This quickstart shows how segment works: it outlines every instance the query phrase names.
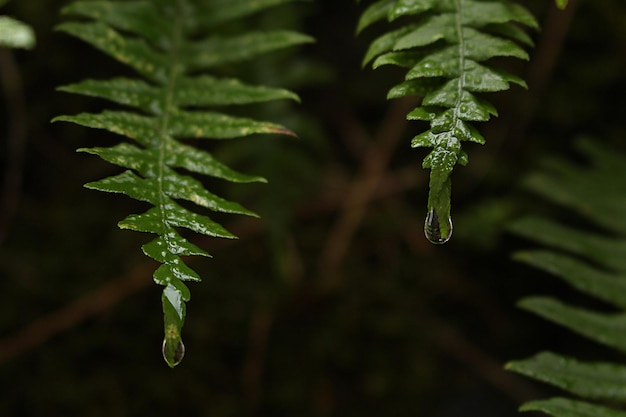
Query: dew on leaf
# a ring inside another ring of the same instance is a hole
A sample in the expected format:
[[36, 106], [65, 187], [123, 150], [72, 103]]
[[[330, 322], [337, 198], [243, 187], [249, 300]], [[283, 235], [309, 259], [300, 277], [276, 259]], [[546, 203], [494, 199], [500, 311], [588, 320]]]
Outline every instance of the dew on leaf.
[[169, 354], [170, 354], [166, 339], [164, 339], [162, 346], [162, 353], [165, 360], [171, 367], [178, 365], [182, 360], [184, 356], [185, 352], [185, 347], [181, 339], [176, 348], [173, 352], [173, 358], [168, 358]]
[[439, 217], [434, 209], [430, 209], [428, 213], [424, 225], [424, 232], [426, 237], [431, 243], [436, 244], [442, 244], [447, 242], [451, 237], [453, 229], [453, 225], [452, 220], [449, 216], [447, 219], [447, 231], [445, 226], [442, 231], [442, 225], [440, 221]]

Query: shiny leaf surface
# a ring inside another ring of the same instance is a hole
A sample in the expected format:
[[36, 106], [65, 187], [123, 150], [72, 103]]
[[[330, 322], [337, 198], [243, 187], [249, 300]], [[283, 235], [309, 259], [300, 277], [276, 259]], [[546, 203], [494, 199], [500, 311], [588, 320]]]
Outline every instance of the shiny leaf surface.
[[[206, 72], [210, 68], [252, 58], [282, 48], [313, 41], [310, 37], [293, 32], [279, 30], [230, 34], [213, 33], [210, 29], [213, 24], [245, 16], [266, 8], [294, 0], [234, 1], [216, 1], [200, 3], [186, 0], [168, 1], [164, 0], [140, 1], [121, 2], [103, 1], [76, 2], [64, 8], [64, 14], [80, 16], [88, 21], [62, 23], [58, 29], [82, 40], [136, 71], [139, 77], [123, 77], [101, 80], [86, 80], [59, 88], [66, 92], [100, 98], [126, 108], [58, 117], [54, 119], [114, 133], [135, 143], [122, 142], [109, 147], [84, 148], [79, 151], [97, 155], [106, 161], [127, 169], [120, 174], [88, 183], [88, 188], [106, 192], [124, 194], [153, 206], [143, 213], [129, 215], [118, 223], [120, 228], [158, 235], [142, 247], [144, 253], [161, 264], [153, 274], [154, 282], [163, 286], [162, 301], [164, 324], [163, 356], [169, 366], [177, 366], [186, 351], [181, 337], [190, 291], [182, 281], [201, 281], [200, 275], [184, 263], [183, 256], [210, 256], [206, 252], [182, 236], [177, 229], [186, 229], [196, 234], [229, 239], [237, 238], [204, 212], [208, 211], [257, 216], [239, 204], [224, 199], [207, 190], [201, 181], [192, 175], [204, 175], [233, 182], [264, 182], [264, 178], [238, 173], [217, 160], [208, 152], [180, 141], [186, 139], [233, 139], [258, 134], [295, 134], [278, 124], [227, 114], [230, 106], [286, 99], [299, 101], [298, 96], [286, 90], [248, 84], [237, 79], [216, 77]], [[181, 205], [179, 201], [195, 203]]]
[[[422, 97], [421, 106], [407, 115], [409, 120], [426, 120], [430, 122], [430, 129], [413, 140], [412, 147], [432, 147], [436, 148], [424, 159], [423, 167], [431, 169], [430, 187], [427, 212], [434, 212], [437, 218], [446, 219], [450, 216], [451, 175], [455, 164], [467, 164], [468, 158], [460, 143], [465, 141], [484, 143], [483, 135], [464, 122], [486, 122], [498, 111], [490, 104], [474, 94], [509, 90], [511, 82], [526, 87], [525, 83], [521, 78], [490, 67], [483, 62], [496, 57], [511, 57], [528, 60], [528, 55], [519, 44], [533, 44], [518, 25], [536, 29], [538, 25], [531, 13], [516, 3], [498, 0], [488, 1], [463, 0], [445, 1], [423, 0], [380, 0], [369, 6], [363, 13], [357, 27], [357, 33], [373, 24], [384, 20], [393, 21], [402, 17], [406, 18], [406, 23], [382, 35], [372, 42], [364, 57], [364, 64], [374, 61], [373, 67], [392, 64], [407, 69], [405, 81], [389, 90], [388, 99], [414, 95]], [[420, 80], [437, 80], [426, 84]], [[497, 36], [498, 32], [507, 37]]]

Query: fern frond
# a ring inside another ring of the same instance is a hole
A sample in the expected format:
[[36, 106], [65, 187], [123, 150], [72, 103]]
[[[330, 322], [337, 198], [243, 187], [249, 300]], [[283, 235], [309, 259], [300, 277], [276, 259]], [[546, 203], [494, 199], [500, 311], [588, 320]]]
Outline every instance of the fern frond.
[[552, 399], [532, 401], [525, 404], [520, 408], [520, 411], [540, 411], [553, 416], [570, 417], [626, 417], [626, 412], [617, 410], [603, 406], [593, 404], [583, 401], [574, 400], [567, 398], [562, 398], [556, 397]]
[[[626, 162], [626, 157], [587, 140], [578, 142], [578, 148], [593, 162], [589, 168], [558, 160], [550, 160], [543, 171], [529, 176], [525, 183], [528, 188], [554, 202], [575, 210], [584, 218], [606, 229], [607, 234], [580, 230], [545, 219], [535, 218], [520, 219], [510, 229], [517, 234], [547, 245], [550, 249], [526, 251], [516, 254], [516, 259], [543, 270], [559, 278], [577, 290], [610, 305], [608, 312], [579, 307], [551, 297], [543, 296], [528, 297], [519, 302], [521, 307], [548, 320], [565, 327], [582, 336], [621, 352], [626, 352], [626, 229], [619, 213], [623, 213], [626, 206], [626, 189], [623, 184]], [[507, 363], [508, 369], [552, 385], [586, 400], [605, 401], [616, 405], [626, 405], [626, 367], [622, 364], [603, 361], [580, 361], [571, 357], [550, 352], [544, 352], [528, 359]], [[548, 400], [532, 401], [522, 406], [521, 411], [542, 411], [555, 417], [598, 416], [625, 417], [625, 412], [583, 401], [564, 398], [553, 398]]]
[[[299, 100], [295, 94], [282, 89], [247, 84], [237, 79], [219, 78], [206, 72], [219, 65], [237, 63], [277, 49], [309, 42], [312, 38], [296, 33], [282, 30], [221, 35], [215, 28], [217, 24], [226, 26], [233, 20], [290, 0], [213, 0], [201, 2], [181, 0], [138, 1], [122, 2], [104, 1], [76, 2], [66, 7], [62, 12], [83, 17], [87, 21], [62, 23], [58, 29], [82, 40], [136, 71], [138, 77], [87, 80], [59, 88], [63, 91], [105, 99], [124, 108], [54, 118], [88, 127], [106, 130], [132, 140], [109, 147], [79, 149], [126, 169], [118, 175], [88, 183], [85, 187], [106, 192], [119, 193], [150, 204], [151, 208], [143, 213], [130, 215], [118, 223], [120, 228], [155, 234], [156, 238], [142, 247], [144, 253], [161, 264], [153, 275], [156, 283], [165, 286], [162, 297], [165, 335], [163, 347], [164, 358], [171, 367], [179, 363], [184, 352], [181, 334], [190, 292], [184, 281], [200, 281], [200, 276], [183, 262], [182, 256], [210, 256], [180, 234], [179, 229], [186, 229], [202, 235], [231, 239], [236, 237], [208, 216], [203, 210], [255, 216], [252, 212], [207, 190], [193, 173], [237, 183], [266, 181], [260, 177], [240, 173], [219, 162], [208, 152], [188, 143], [195, 140], [226, 140], [258, 134], [294, 134], [281, 125], [223, 113], [225, 106], [256, 103], [282, 99]], [[194, 211], [180, 204], [180, 200], [194, 203], [198, 210]]]
[[[35, 35], [32, 27], [23, 22], [8, 16], [0, 16], [0, 47], [13, 48], [32, 49], [35, 45]], [[0, 7], [4, 6], [9, 0], [0, 0]]]
[[559, 7], [561, 9], [565, 9], [567, 6], [569, 2], [569, 0], [555, 0], [557, 7]]
[[496, 57], [511, 57], [528, 60], [528, 55], [521, 46], [533, 43], [520, 26], [538, 28], [537, 21], [524, 7], [507, 0], [378, 0], [364, 11], [358, 25], [357, 32], [383, 19], [392, 22], [404, 17], [403, 24], [374, 40], [365, 55], [364, 65], [371, 63], [375, 69], [383, 65], [395, 65], [407, 69], [405, 81], [389, 90], [388, 99], [409, 96], [421, 96], [421, 105], [407, 115], [408, 119], [430, 122], [430, 129], [413, 138], [411, 146], [433, 148], [423, 161], [423, 167], [430, 169], [428, 212], [425, 228], [426, 236], [434, 243], [445, 243], [452, 233], [450, 213], [451, 174], [456, 164], [464, 165], [468, 164], [468, 156], [462, 148], [462, 141], [484, 144], [485, 140], [471, 122], [484, 122], [497, 113], [496, 108], [476, 94], [507, 90], [512, 83], [525, 87], [525, 82], [518, 77], [501, 70], [492, 68], [484, 62]]

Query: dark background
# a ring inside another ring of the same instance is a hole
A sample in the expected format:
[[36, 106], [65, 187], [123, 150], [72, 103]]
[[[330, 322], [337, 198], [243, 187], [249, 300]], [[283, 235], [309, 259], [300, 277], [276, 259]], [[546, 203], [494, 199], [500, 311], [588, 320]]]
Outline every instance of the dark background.
[[192, 297], [183, 334], [188, 353], [180, 366], [170, 370], [161, 357], [162, 327], [160, 288], [151, 281], [155, 264], [139, 250], [149, 236], [117, 229], [115, 222], [146, 207], [125, 197], [85, 190], [81, 184], [118, 172], [117, 168], [74, 149], [115, 143], [120, 139], [100, 131], [49, 121], [56, 115], [101, 110], [107, 103], [54, 91], [57, 86], [85, 79], [128, 74], [128, 70], [75, 39], [54, 31], [63, 1], [11, 1], [2, 11], [34, 26], [39, 44], [33, 51], [1, 52], [4, 100], [1, 109], [4, 194], [0, 256], [0, 416], [290, 416], [432, 416], [514, 416], [521, 401], [553, 394], [552, 390], [501, 370], [503, 363], [547, 349], [570, 353], [591, 351], [596, 347], [515, 308], [515, 301], [524, 295], [549, 292], [567, 296], [566, 286], [510, 259], [511, 252], [532, 245], [505, 232], [506, 222], [529, 213], [569, 216], [518, 187], [520, 179], [550, 153], [578, 159], [570, 146], [575, 137], [588, 134], [623, 150], [626, 79], [626, 4], [620, 0], [574, 1], [567, 12], [557, 12], [549, 0], [524, 1], [543, 26], [530, 62], [498, 62], [529, 81], [530, 91], [517, 88], [491, 97], [501, 116], [481, 128], [488, 144], [466, 146], [471, 162], [453, 175], [454, 238], [445, 246], [433, 246], [423, 238], [428, 172], [420, 168], [426, 150], [411, 150], [409, 141], [424, 126], [403, 121], [412, 101], [385, 101], [386, 92], [403, 75], [395, 68], [361, 69], [360, 62], [369, 42], [383, 29], [375, 26], [356, 37], [353, 30], [363, 5], [333, 0], [282, 6], [254, 18], [249, 25], [291, 27], [317, 37], [317, 43], [223, 70], [247, 80], [288, 87], [302, 95], [302, 104], [282, 103], [240, 109], [284, 124], [297, 132], [300, 139], [255, 137], [222, 144], [214, 151], [223, 161], [247, 173], [267, 176], [269, 185], [237, 185], [209, 182], [211, 188], [261, 214], [262, 220], [214, 217], [240, 237], [235, 243], [193, 238], [215, 258], [189, 260], [204, 282], [191, 285]]

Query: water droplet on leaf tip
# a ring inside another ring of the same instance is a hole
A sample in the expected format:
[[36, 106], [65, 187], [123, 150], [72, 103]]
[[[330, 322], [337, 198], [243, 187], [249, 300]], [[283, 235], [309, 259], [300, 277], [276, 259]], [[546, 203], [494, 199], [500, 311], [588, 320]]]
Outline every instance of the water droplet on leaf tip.
[[174, 356], [172, 361], [168, 360], [168, 348], [166, 339], [164, 339], [162, 346], [162, 353], [165, 360], [169, 365], [173, 367], [179, 364], [182, 360], [185, 354], [185, 348], [184, 344], [181, 339], [178, 344], [174, 352]]
[[451, 238], [453, 227], [452, 219], [449, 216], [447, 219], [447, 230], [442, 230], [442, 225], [437, 214], [433, 208], [428, 213], [424, 225], [424, 230], [425, 236], [431, 243], [436, 244], [442, 244], [447, 242]]

